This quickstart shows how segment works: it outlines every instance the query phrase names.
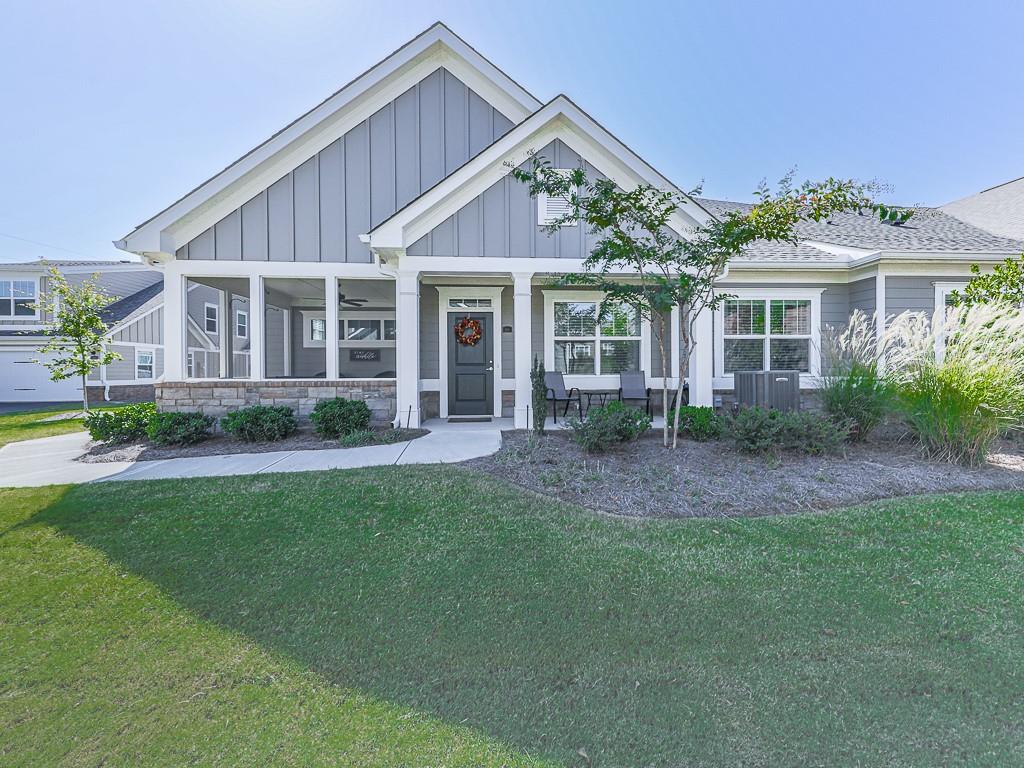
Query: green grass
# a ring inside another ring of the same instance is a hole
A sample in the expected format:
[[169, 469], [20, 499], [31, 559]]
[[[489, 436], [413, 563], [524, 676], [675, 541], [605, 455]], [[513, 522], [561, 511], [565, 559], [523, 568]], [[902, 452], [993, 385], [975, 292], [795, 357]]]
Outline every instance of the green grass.
[[81, 405], [76, 406], [53, 407], [40, 410], [30, 410], [12, 413], [0, 414], [0, 447], [13, 442], [83, 431], [84, 428], [82, 418], [47, 422], [46, 418], [57, 414], [72, 411], [81, 411]]
[[1024, 762], [1024, 495], [1004, 493], [909, 499], [826, 515], [735, 520], [637, 522], [598, 517], [455, 467], [403, 468], [0, 491], [0, 765], [516, 765], [538, 760], [570, 766], [724, 766], [1009, 765]]

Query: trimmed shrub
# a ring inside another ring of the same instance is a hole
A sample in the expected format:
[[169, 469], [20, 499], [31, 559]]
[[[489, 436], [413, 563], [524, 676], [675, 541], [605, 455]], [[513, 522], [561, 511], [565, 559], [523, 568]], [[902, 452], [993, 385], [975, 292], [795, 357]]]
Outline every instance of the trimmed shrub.
[[723, 431], [722, 418], [715, 412], [714, 408], [707, 406], [688, 406], [679, 407], [679, 427], [680, 433], [693, 440], [700, 441], [706, 441], [719, 438]]
[[636, 440], [650, 428], [652, 422], [650, 417], [642, 410], [630, 407], [619, 401], [615, 401], [603, 406], [591, 408], [585, 418], [571, 417], [566, 421], [573, 432], [573, 439], [587, 452], [603, 452], [618, 444]]
[[357, 430], [340, 437], [338, 442], [341, 447], [357, 447], [375, 444], [379, 441], [377, 433], [369, 429], [365, 430]]
[[252, 442], [267, 442], [281, 440], [294, 433], [297, 428], [297, 423], [292, 409], [285, 406], [275, 406], [253, 405], [229, 413], [221, 419], [221, 426], [225, 432], [245, 441]]
[[166, 412], [154, 414], [149, 421], [146, 431], [149, 438], [153, 443], [164, 445], [191, 445], [207, 439], [211, 436], [214, 421], [212, 417], [195, 412]]
[[788, 413], [758, 407], [742, 408], [728, 422], [728, 433], [739, 450], [753, 454], [773, 453], [781, 450], [796, 451], [813, 455], [835, 452], [849, 436], [850, 426], [847, 422], [838, 424], [826, 415], [811, 411]]
[[351, 400], [343, 398], [335, 398], [318, 402], [311, 414], [310, 418], [317, 434], [326, 439], [338, 439], [355, 432], [368, 430], [370, 425], [371, 412], [367, 404], [361, 400]]
[[156, 403], [137, 403], [111, 410], [90, 412], [85, 419], [85, 426], [93, 440], [108, 443], [124, 443], [144, 439], [146, 435], [146, 428], [150, 419], [156, 412]]
[[921, 313], [903, 313], [891, 323], [885, 339], [886, 371], [897, 396], [897, 408], [927, 456], [976, 466], [984, 462], [993, 442], [1001, 435], [1024, 426], [1024, 315], [1018, 308], [980, 305], [937, 312], [931, 323]]
[[851, 423], [850, 438], [855, 441], [864, 440], [885, 418], [892, 405], [892, 389], [880, 373], [877, 360], [878, 352], [873, 320], [857, 309], [851, 316], [849, 324], [841, 330], [831, 330], [826, 333], [823, 346], [827, 374], [821, 378], [819, 393], [824, 410], [838, 424]]

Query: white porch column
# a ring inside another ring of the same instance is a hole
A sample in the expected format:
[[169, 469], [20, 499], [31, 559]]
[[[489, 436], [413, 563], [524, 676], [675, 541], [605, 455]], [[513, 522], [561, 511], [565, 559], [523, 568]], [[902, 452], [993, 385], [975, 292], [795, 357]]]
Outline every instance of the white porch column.
[[532, 405], [532, 389], [530, 377], [532, 366], [532, 281], [533, 273], [515, 273], [513, 291], [514, 331], [514, 366], [515, 388], [514, 425], [515, 429], [528, 429], [530, 424], [529, 412]]
[[328, 277], [325, 284], [326, 326], [326, 380], [337, 380], [339, 376], [339, 345], [340, 339], [338, 289], [338, 280], [333, 277]]
[[184, 279], [174, 262], [164, 267], [163, 288], [164, 309], [163, 314], [163, 335], [165, 348], [163, 380], [175, 382], [184, 380], [185, 340], [185, 300]]
[[419, 395], [419, 273], [415, 271], [398, 271], [396, 283], [396, 346], [397, 402], [396, 425], [416, 428], [420, 427]]
[[692, 329], [693, 345], [689, 362], [689, 404], [699, 406], [713, 406], [713, 363], [714, 357], [712, 311], [705, 309], [697, 317]]
[[264, 378], [264, 344], [265, 322], [265, 307], [261, 275], [254, 274], [249, 277], [249, 325], [248, 329], [250, 362], [250, 379], [257, 380]]
[[230, 292], [225, 288], [218, 290], [218, 333], [219, 361], [219, 378], [225, 379], [232, 377], [232, 351], [231, 347], [232, 333], [232, 325]]

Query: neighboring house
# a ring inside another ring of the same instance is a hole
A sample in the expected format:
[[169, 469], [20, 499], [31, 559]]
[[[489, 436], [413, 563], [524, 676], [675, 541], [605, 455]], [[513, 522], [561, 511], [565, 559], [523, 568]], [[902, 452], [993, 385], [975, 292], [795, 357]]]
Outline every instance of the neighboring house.
[[955, 217], [960, 220], [995, 234], [1024, 241], [1024, 176], [995, 186], [976, 194], [952, 202], [942, 206], [942, 211]]
[[[338, 395], [365, 398], [379, 421], [394, 419], [416, 426], [426, 417], [513, 415], [516, 426], [525, 426], [531, 401], [529, 374], [534, 357], [565, 375], [568, 386], [616, 388], [620, 370], [644, 370], [654, 388], [662, 387], [660, 354], [648, 324], [629, 317], [603, 328], [595, 322], [600, 294], [551, 286], [560, 275], [576, 271], [597, 238], [580, 225], [549, 234], [541, 226], [559, 213], [560, 200], [530, 198], [526, 187], [508, 178], [508, 168], [539, 152], [559, 168], [581, 167], [626, 189], [642, 183], [677, 188], [564, 95], [542, 103], [439, 23], [116, 243], [164, 271], [166, 372], [156, 391], [160, 408], [218, 413], [251, 402], [289, 403], [306, 414], [318, 398]], [[821, 367], [820, 340], [823, 326], [844, 324], [855, 308], [884, 317], [909, 309], [930, 312], [968, 279], [971, 263], [992, 263], [1020, 250], [1019, 241], [987, 233], [934, 209], [922, 209], [902, 227], [883, 224], [871, 215], [849, 215], [802, 227], [800, 245], [759, 244], [731, 263], [720, 290], [734, 295], [719, 312], [698, 317], [689, 374], [690, 402], [709, 405], [731, 392], [735, 369], [799, 368], [804, 386], [814, 388]], [[671, 227], [679, 236], [740, 203], [692, 199], [672, 218]], [[479, 320], [484, 335], [475, 346], [458, 343], [453, 327], [466, 316]], [[676, 371], [680, 345], [672, 342], [670, 354]], [[658, 119], [654, 103], [645, 119]]]
[[125, 261], [36, 261], [21, 263], [0, 263], [0, 369], [4, 372], [0, 382], [0, 402], [76, 401], [81, 399], [81, 382], [76, 378], [55, 382], [50, 380], [49, 370], [36, 360], [43, 357], [38, 350], [45, 341], [47, 318], [32, 307], [47, 289], [49, 267], [55, 265], [71, 284], [79, 284], [96, 273], [103, 289], [117, 300], [105, 310], [104, 317], [109, 329], [109, 347], [122, 355], [122, 359], [94, 371], [88, 380], [90, 399], [124, 401], [153, 398], [153, 383], [163, 374], [162, 274], [142, 264]]

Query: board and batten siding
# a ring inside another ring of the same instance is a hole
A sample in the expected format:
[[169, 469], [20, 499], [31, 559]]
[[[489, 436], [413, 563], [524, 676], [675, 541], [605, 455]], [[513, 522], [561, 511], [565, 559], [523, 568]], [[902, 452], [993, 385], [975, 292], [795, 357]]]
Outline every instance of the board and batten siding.
[[163, 345], [163, 311], [162, 307], [150, 312], [130, 322], [117, 332], [112, 335], [112, 341], [144, 344]]
[[511, 121], [445, 69], [439, 69], [178, 250], [178, 259], [329, 262], [370, 262], [369, 249], [359, 238], [505, 134], [513, 126]]
[[[562, 227], [556, 233], [548, 233], [539, 225], [537, 200], [530, 196], [528, 186], [506, 175], [409, 247], [408, 254], [418, 256], [584, 258], [600, 239], [585, 226]], [[603, 178], [602, 174], [561, 141], [555, 140], [536, 153], [551, 162], [553, 167], [571, 169], [583, 166], [591, 179]]]

